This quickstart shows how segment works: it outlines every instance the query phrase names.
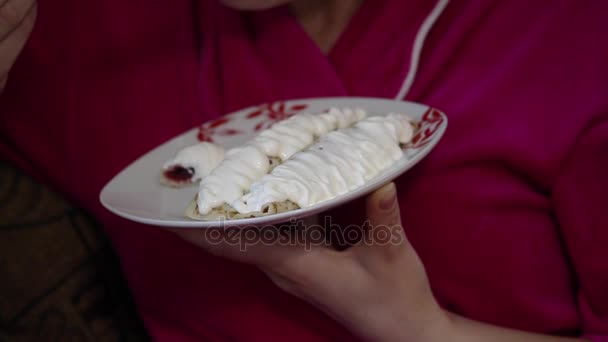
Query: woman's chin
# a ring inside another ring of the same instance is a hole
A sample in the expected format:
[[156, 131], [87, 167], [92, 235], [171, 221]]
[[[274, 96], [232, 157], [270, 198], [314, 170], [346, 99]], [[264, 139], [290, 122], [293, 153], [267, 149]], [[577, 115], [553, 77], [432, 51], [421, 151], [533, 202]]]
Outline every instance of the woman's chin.
[[240, 10], [262, 10], [274, 7], [288, 3], [293, 0], [219, 0], [220, 2], [229, 7]]

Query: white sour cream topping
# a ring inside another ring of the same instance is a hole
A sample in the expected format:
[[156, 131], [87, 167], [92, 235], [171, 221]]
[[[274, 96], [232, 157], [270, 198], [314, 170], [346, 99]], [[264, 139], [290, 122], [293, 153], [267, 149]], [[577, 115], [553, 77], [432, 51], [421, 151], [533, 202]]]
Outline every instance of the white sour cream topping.
[[390, 114], [384, 117], [380, 116], [371, 117], [359, 122], [352, 127], [331, 132], [321, 137], [319, 141], [304, 151], [294, 154], [291, 158], [275, 168], [272, 172], [251, 185], [250, 192], [230, 204], [241, 213], [261, 211], [265, 205], [275, 202], [291, 201], [303, 208], [331, 199], [359, 187], [401, 158], [403, 154], [399, 144], [406, 144], [412, 139], [414, 131], [409, 118], [403, 114]]
[[194, 174], [188, 182], [195, 182], [205, 177], [210, 174], [212, 170], [216, 168], [220, 164], [224, 158], [224, 149], [222, 146], [206, 142], [202, 142], [195, 145], [187, 147], [178, 152], [175, 158], [165, 163], [162, 170], [168, 170], [174, 167], [192, 168], [194, 170]]
[[242, 147], [235, 148], [228, 151], [223, 162], [201, 181], [198, 196], [198, 212], [203, 215], [207, 214], [213, 209], [226, 203], [230, 204], [242, 197], [244, 193], [250, 189], [251, 184], [257, 181], [269, 172], [270, 166], [268, 157], [278, 157], [284, 162], [296, 153], [310, 146], [316, 138], [334, 130], [347, 127], [365, 118], [366, 114], [362, 109], [346, 109], [340, 110], [335, 108], [326, 113], [316, 114], [299, 114], [275, 124], [269, 129], [264, 131]]

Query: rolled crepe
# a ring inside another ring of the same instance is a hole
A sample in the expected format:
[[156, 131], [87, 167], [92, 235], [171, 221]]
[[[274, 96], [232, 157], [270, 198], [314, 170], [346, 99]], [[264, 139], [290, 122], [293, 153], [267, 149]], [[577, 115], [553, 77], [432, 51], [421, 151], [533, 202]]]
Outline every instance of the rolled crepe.
[[206, 142], [203, 142], [187, 147], [179, 151], [173, 159], [166, 162], [161, 171], [161, 183], [173, 187], [180, 187], [193, 184], [210, 174], [212, 170], [216, 168], [221, 163], [224, 158], [224, 149], [222, 146]]
[[272, 158], [278, 158], [282, 163], [296, 153], [308, 147], [319, 137], [337, 129], [348, 127], [366, 117], [365, 111], [358, 109], [344, 109], [340, 110], [335, 108], [325, 113], [315, 114], [299, 114], [275, 124], [241, 147], [235, 148], [227, 152], [224, 160], [206, 177], [202, 179], [198, 193], [197, 206], [201, 215], [207, 215], [217, 208], [221, 208], [225, 204], [230, 204], [244, 195], [249, 189], [252, 184], [270, 172]]
[[410, 118], [404, 114], [390, 114], [386, 116], [370, 117], [357, 123], [352, 127], [330, 132], [320, 137], [317, 142], [277, 166], [270, 172], [251, 184], [248, 192], [236, 200], [222, 205], [204, 213], [199, 209], [200, 198], [194, 200], [187, 211], [187, 216], [199, 220], [233, 219], [265, 216], [311, 206], [329, 200], [358, 188], [377, 175], [391, 166], [404, 155], [401, 146], [410, 142], [414, 134], [414, 127]]

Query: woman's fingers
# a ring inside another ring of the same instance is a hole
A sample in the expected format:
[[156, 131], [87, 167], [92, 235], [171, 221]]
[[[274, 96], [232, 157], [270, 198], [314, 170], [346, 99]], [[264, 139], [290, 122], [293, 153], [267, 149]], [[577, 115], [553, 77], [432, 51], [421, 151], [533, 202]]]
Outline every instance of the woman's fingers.
[[391, 183], [387, 184], [374, 192], [366, 198], [366, 209], [367, 217], [371, 224], [375, 226], [389, 226], [400, 225], [400, 214], [395, 183]]
[[326, 241], [326, 233], [320, 225], [306, 225], [295, 222], [280, 226], [240, 228], [218, 228], [197, 230], [179, 229], [173, 231], [186, 240], [202, 248], [211, 254], [221, 257], [258, 266], [268, 272], [273, 272], [290, 279], [304, 278], [317, 269], [321, 273], [332, 272], [336, 264], [345, 262], [355, 256], [359, 258], [366, 255], [390, 258], [403, 252], [407, 244], [401, 225], [395, 185], [391, 183], [368, 196], [366, 208], [368, 219], [363, 226], [364, 238], [349, 251], [342, 253], [334, 250]]
[[287, 291], [307, 300], [322, 299], [329, 300], [327, 296], [340, 296], [346, 285], [338, 279], [347, 279], [353, 283], [348, 286], [355, 293], [365, 292], [371, 278], [368, 273], [393, 272], [388, 266], [405, 263], [408, 247], [401, 225], [395, 185], [390, 183], [369, 196], [366, 203], [367, 221], [363, 226], [364, 237], [357, 245], [344, 252], [335, 251], [327, 242], [324, 228], [319, 225], [300, 225], [293, 223], [279, 227], [223, 228], [196, 230], [172, 230], [184, 239], [204, 249], [213, 255], [258, 266], [278, 285]]
[[26, 42], [34, 26], [37, 12], [37, 2], [34, 0], [0, 0], [0, 90], [3, 89], [7, 79], [9, 71]]
[[396, 187], [394, 183], [389, 183], [371, 194], [366, 200], [366, 211], [367, 219], [363, 226], [363, 233], [364, 237], [357, 245], [352, 248], [352, 252], [361, 256], [371, 256], [380, 258], [381, 260], [392, 259], [401, 255], [408, 247], [407, 240], [401, 225], [400, 210], [397, 195]]

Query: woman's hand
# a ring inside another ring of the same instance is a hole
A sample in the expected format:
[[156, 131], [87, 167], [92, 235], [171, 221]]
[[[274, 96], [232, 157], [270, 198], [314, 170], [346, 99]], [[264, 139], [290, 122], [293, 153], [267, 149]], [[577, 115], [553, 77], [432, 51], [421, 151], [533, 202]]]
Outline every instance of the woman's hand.
[[526, 341], [551, 342], [580, 340], [530, 333], [491, 325], [467, 319], [441, 309], [432, 294], [423, 265], [404, 234], [401, 224], [395, 186], [392, 182], [367, 197], [366, 210], [367, 222], [362, 225], [363, 238], [358, 244], [344, 251], [336, 251], [324, 242], [314, 230], [305, 230], [309, 239], [295, 239], [277, 234], [263, 234], [270, 228], [258, 229], [174, 230], [177, 234], [215, 255], [258, 266], [282, 289], [314, 305], [342, 324], [357, 336], [370, 341], [445, 341], [464, 342], [491, 341], [495, 342]]
[[357, 335], [368, 340], [397, 341], [420, 341], [435, 340], [433, 334], [444, 335], [440, 332], [448, 326], [448, 316], [438, 305], [431, 292], [423, 265], [403, 233], [396, 194], [395, 186], [392, 182], [367, 198], [367, 221], [362, 228], [364, 238], [356, 245], [340, 253], [324, 243], [322, 239], [313, 239], [315, 232], [309, 230], [303, 235], [310, 237], [296, 242], [287, 243], [290, 237], [275, 235], [274, 244], [271, 233], [265, 238], [262, 229], [200, 231], [178, 230], [179, 235], [215, 255], [258, 266], [282, 289], [313, 304], [344, 325]]
[[30, 34], [33, 29], [37, 12], [37, 0], [0, 0], [0, 93], [4, 90], [8, 77], [9, 72], [26, 42]]

